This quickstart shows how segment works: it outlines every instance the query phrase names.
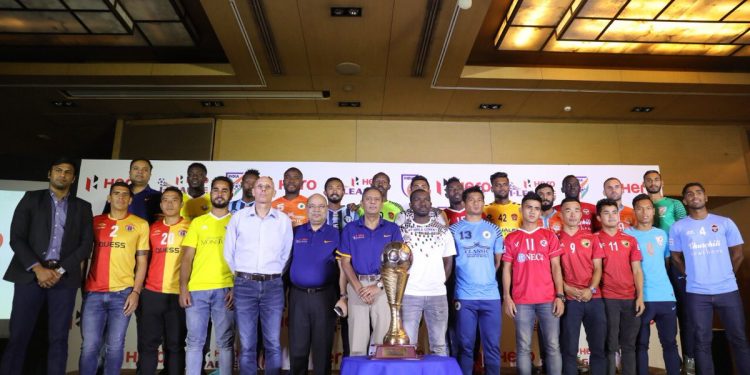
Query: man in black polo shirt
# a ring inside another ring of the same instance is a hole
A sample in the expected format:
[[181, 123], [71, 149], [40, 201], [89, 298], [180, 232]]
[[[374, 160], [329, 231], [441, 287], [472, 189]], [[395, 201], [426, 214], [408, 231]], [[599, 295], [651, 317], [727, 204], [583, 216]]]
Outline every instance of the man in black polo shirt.
[[327, 201], [321, 194], [314, 194], [308, 199], [307, 212], [309, 222], [295, 228], [291, 259], [290, 276], [292, 286], [289, 292], [289, 333], [291, 374], [307, 374], [308, 356], [312, 347], [314, 374], [328, 374], [331, 370], [331, 363], [330, 359], [336, 325], [336, 317], [333, 308], [338, 298], [345, 299], [345, 295], [339, 296], [337, 283], [338, 279], [338, 269], [335, 252], [339, 245], [339, 231], [326, 223], [327, 213]]

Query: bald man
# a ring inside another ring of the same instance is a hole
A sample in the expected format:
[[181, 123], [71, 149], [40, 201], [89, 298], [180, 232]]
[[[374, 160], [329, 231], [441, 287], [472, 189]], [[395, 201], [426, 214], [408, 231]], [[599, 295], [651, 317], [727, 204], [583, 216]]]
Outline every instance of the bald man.
[[232, 218], [227, 226], [224, 244], [224, 256], [234, 276], [234, 303], [241, 346], [239, 354], [241, 374], [254, 374], [257, 370], [257, 327], [260, 319], [265, 353], [265, 374], [278, 375], [281, 369], [281, 352], [280, 337], [281, 319], [284, 307], [284, 293], [281, 275], [289, 259], [293, 240], [292, 223], [288, 215], [270, 206], [275, 193], [273, 181], [269, 176], [262, 176], [257, 180], [253, 190], [255, 206], [238, 211]]
[[291, 287], [289, 293], [289, 333], [291, 374], [307, 374], [309, 358], [309, 354], [312, 348], [313, 373], [317, 375], [329, 374], [331, 370], [330, 358], [336, 326], [336, 317], [333, 308], [339, 298], [338, 279], [338, 267], [335, 253], [339, 245], [339, 231], [331, 225], [327, 225], [327, 199], [318, 193], [308, 197], [307, 208], [308, 223], [295, 227], [290, 270]]

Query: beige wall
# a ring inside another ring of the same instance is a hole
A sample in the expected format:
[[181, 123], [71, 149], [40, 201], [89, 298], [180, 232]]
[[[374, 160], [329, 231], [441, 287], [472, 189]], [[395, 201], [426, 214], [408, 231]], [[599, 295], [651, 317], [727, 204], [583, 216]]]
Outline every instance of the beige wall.
[[724, 196], [750, 196], [750, 183], [746, 158], [747, 140], [745, 129], [740, 126], [725, 126], [551, 123], [410, 121], [382, 120], [218, 120], [214, 148], [214, 160], [260, 160], [376, 162], [551, 164], [659, 164], [667, 185], [665, 190], [668, 195], [679, 194], [682, 184], [691, 181], [703, 181], [712, 194]]

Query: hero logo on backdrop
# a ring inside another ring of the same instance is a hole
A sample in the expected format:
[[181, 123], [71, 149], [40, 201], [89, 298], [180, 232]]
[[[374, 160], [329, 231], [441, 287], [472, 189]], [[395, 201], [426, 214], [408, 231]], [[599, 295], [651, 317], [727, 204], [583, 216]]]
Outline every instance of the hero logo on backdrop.
[[89, 177], [86, 177], [85, 186], [86, 191], [98, 190], [100, 186], [105, 190], [109, 189], [115, 182], [122, 181], [128, 183], [130, 182], [129, 178], [118, 177], [108, 178], [102, 178], [100, 179], [98, 175], [95, 174]]

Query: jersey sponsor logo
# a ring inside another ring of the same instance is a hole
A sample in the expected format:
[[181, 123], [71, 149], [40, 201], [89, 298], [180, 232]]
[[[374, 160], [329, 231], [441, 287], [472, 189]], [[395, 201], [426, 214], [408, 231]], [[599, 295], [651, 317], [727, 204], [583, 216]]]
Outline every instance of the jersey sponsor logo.
[[298, 238], [293, 242], [301, 244], [308, 243], [309, 241], [309, 239], [307, 238]]
[[166, 248], [160, 247], [155, 249], [154, 248], [154, 252], [157, 254], [164, 253], [176, 254], [179, 254], [181, 250], [180, 247], [170, 247]]
[[126, 246], [125, 242], [113, 241], [97, 241], [96, 245], [101, 248], [102, 247], [108, 247], [112, 249], [124, 249]]
[[484, 237], [486, 239], [490, 239], [492, 235], [490, 231], [488, 231], [486, 230], [482, 232], [482, 237]]
[[717, 233], [719, 229], [718, 225], [714, 224], [711, 227], [712, 232]]
[[360, 234], [354, 234], [352, 237], [353, 240], [363, 239], [365, 238], [365, 234], [364, 234], [358, 233]]
[[323, 243], [326, 244], [334, 242], [331, 240], [324, 240]]
[[219, 237], [215, 238], [210, 238], [204, 239], [200, 241], [200, 244], [204, 246], [209, 245], [222, 245], [223, 243], [223, 237]]
[[522, 253], [519, 253], [517, 257], [517, 261], [520, 263], [524, 263], [527, 259], [526, 254]]

